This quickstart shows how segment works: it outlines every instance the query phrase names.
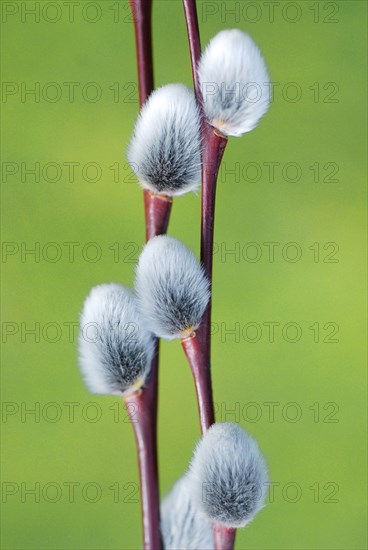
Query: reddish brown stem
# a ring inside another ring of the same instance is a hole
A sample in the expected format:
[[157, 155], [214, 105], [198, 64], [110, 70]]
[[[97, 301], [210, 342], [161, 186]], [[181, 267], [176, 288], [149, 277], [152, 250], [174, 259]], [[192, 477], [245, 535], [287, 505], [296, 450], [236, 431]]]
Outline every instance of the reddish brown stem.
[[[201, 225], [201, 259], [212, 288], [212, 266], [214, 231], [215, 199], [217, 178], [218, 172], [227, 142], [227, 138], [216, 131], [206, 120], [203, 111], [203, 102], [197, 68], [201, 54], [201, 46], [196, 5], [196, 0], [183, 0], [187, 28], [194, 85], [197, 100], [202, 116], [201, 130], [203, 147], [202, 154], [202, 174]], [[202, 350], [210, 363], [211, 315], [211, 298], [197, 333], [198, 340], [201, 342]]]
[[184, 9], [188, 36], [193, 77], [195, 93], [197, 98], [198, 103], [200, 103], [200, 84], [197, 69], [201, 53], [201, 46], [197, 12], [195, 0], [183, 0]]
[[[201, 229], [201, 261], [204, 267], [212, 288], [213, 247], [214, 237], [215, 203], [218, 172], [227, 143], [227, 138], [221, 135], [212, 127], [208, 125], [204, 128], [203, 137], [202, 168]], [[210, 358], [211, 317], [211, 307], [212, 297], [211, 297], [198, 332], [198, 337], [202, 345], [203, 353]]]
[[158, 550], [162, 548], [160, 537], [159, 497], [158, 478], [157, 447], [157, 412], [158, 340], [156, 346], [156, 351], [152, 365], [152, 369], [148, 385], [140, 391], [125, 399], [127, 408], [134, 430], [138, 456], [140, 480], [142, 517], [144, 538], [144, 550]]
[[146, 239], [147, 241], [157, 235], [165, 234], [168, 226], [172, 204], [172, 198], [165, 195], [153, 194], [145, 189], [144, 194], [145, 220], [146, 224]]
[[[137, 446], [140, 476], [144, 546], [145, 550], [159, 550], [163, 547], [160, 538], [159, 485], [157, 451], [157, 428], [159, 341], [155, 340], [155, 352], [151, 367], [151, 375], [148, 385], [139, 394], [127, 399], [127, 403], [132, 401], [137, 409], [137, 415], [133, 421]], [[144, 104], [154, 88], [151, 21], [152, 13], [152, 0], [130, 0], [131, 8], [134, 22], [137, 60], [140, 108]], [[161, 200], [145, 190], [144, 197], [146, 228], [146, 240], [166, 231], [172, 202]]]
[[[202, 147], [202, 186], [201, 209], [201, 261], [204, 267], [212, 289], [212, 281], [214, 226], [216, 189], [218, 173], [228, 139], [210, 126], [204, 115], [203, 101], [197, 69], [201, 53], [200, 38], [196, 5], [196, 0], [183, 0], [187, 27], [195, 92], [202, 119], [201, 127]], [[214, 423], [214, 414], [212, 400], [210, 365], [211, 341], [211, 308], [212, 294], [197, 333], [196, 344], [190, 351], [190, 355], [185, 349], [190, 363], [197, 366], [192, 370], [196, 384], [197, 396], [200, 411], [202, 432], [209, 428], [204, 419], [211, 419], [210, 423]], [[215, 550], [233, 550], [235, 541], [236, 530], [224, 528], [214, 523], [213, 528]], [[204, 407], [203, 400], [205, 395], [211, 395], [211, 412], [206, 411], [206, 417], [203, 411]], [[200, 375], [202, 368], [200, 363], [203, 363], [206, 367], [204, 376]]]
[[199, 411], [200, 423], [202, 433], [206, 432], [214, 422], [214, 412], [212, 391], [210, 363], [207, 356], [204, 355], [201, 349], [200, 344], [195, 335], [181, 340], [182, 345], [192, 371], [196, 390], [198, 407]]
[[140, 106], [142, 106], [150, 94], [154, 87], [153, 70], [152, 39], [151, 24], [152, 4], [152, 0], [130, 0], [130, 4], [134, 23], [135, 32], [136, 50], [139, 88], [139, 98]]
[[214, 525], [213, 527], [214, 545], [217, 550], [233, 550], [235, 542], [236, 533], [236, 529], [228, 528], [218, 525]]
[[[152, 0], [130, 0], [131, 9], [134, 22], [137, 60], [139, 91], [139, 102], [141, 108], [152, 92], [154, 85], [151, 21], [152, 17]], [[156, 195], [146, 190], [144, 192], [144, 200], [146, 227], [146, 241], [157, 235], [165, 233], [168, 225], [172, 202], [171, 198], [164, 195]]]

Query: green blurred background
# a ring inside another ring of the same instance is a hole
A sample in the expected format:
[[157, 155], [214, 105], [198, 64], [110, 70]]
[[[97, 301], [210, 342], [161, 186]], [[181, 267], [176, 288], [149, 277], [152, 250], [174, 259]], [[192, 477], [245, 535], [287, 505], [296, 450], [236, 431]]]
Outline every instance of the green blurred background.
[[[218, 419], [237, 421], [257, 438], [268, 460], [273, 487], [268, 507], [237, 538], [238, 549], [367, 549], [365, 522], [366, 487], [365, 330], [365, 82], [366, 2], [275, 2], [227, 2], [199, 2], [199, 15], [203, 45], [220, 29], [238, 27], [250, 33], [262, 48], [276, 89], [270, 111], [256, 131], [229, 142], [220, 176], [217, 207], [214, 298], [213, 377]], [[113, 398], [88, 395], [76, 366], [75, 328], [82, 302], [92, 286], [109, 280], [132, 284], [135, 264], [144, 235], [142, 194], [126, 164], [125, 151], [137, 113], [137, 92], [133, 29], [127, 2], [104, 1], [94, 2], [6, 2], [2, 2], [3, 226], [2, 477], [2, 549], [133, 549], [141, 547], [140, 510], [133, 434], [123, 407]], [[162, 343], [160, 382], [159, 438], [162, 494], [166, 493], [186, 468], [199, 433], [191, 376], [178, 342]], [[181, 1], [154, 0], [154, 48], [156, 84], [192, 81]], [[169, 232], [198, 252], [200, 197], [192, 195], [175, 200]]]

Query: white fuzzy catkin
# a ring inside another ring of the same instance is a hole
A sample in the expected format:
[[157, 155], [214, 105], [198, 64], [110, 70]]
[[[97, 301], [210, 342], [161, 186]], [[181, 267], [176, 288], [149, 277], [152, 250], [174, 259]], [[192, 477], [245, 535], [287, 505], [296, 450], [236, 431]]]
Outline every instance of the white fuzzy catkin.
[[139, 116], [127, 154], [129, 162], [141, 185], [152, 192], [174, 196], [178, 196], [198, 189], [201, 177], [200, 134], [200, 122], [199, 111], [192, 90], [181, 84], [169, 84], [155, 90], [144, 105]]
[[203, 98], [203, 107], [209, 123], [225, 135], [238, 137], [254, 129], [268, 109], [270, 99], [269, 76], [265, 62], [259, 49], [250, 36], [238, 29], [220, 31], [210, 42], [206, 48], [200, 60], [198, 70]]
[[165, 235], [153, 238], [146, 244], [140, 256], [136, 272], [135, 286], [142, 315], [145, 319], [149, 330], [159, 337], [167, 339], [182, 338], [186, 337], [198, 327], [208, 302], [210, 294], [208, 280], [195, 255], [181, 242], [174, 238]]
[[233, 528], [243, 527], [251, 521], [257, 513], [264, 505], [268, 480], [266, 463], [255, 440], [236, 424], [230, 423], [216, 423], [205, 434], [197, 446], [191, 463], [189, 475], [191, 480], [193, 495], [197, 507], [204, 512], [211, 521]]
[[144, 325], [137, 307], [137, 299], [132, 290], [119, 284], [112, 283], [97, 286], [92, 289], [85, 301], [80, 318], [80, 330], [78, 343], [79, 359], [79, 365], [88, 389], [93, 393], [124, 395], [134, 392], [143, 385], [149, 373], [154, 350], [153, 338]]
[[184, 476], [176, 482], [170, 493], [166, 496], [161, 505], [161, 531], [165, 550], [212, 550], [214, 547], [211, 522], [196, 507], [190, 492], [190, 485], [187, 476]]

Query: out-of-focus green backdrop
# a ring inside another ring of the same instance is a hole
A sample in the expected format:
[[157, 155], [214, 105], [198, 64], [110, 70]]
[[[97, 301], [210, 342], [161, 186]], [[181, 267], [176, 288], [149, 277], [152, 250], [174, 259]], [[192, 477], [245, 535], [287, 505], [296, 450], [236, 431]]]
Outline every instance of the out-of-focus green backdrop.
[[[257, 438], [268, 460], [273, 485], [268, 506], [237, 539], [238, 549], [367, 549], [365, 522], [365, 359], [364, 278], [365, 40], [366, 2], [357, 1], [327, 2], [232, 2], [200, 1], [199, 16], [203, 45], [220, 29], [236, 27], [250, 33], [262, 48], [274, 83], [274, 99], [268, 115], [256, 130], [240, 139], [230, 139], [219, 180], [216, 222], [213, 306], [213, 380], [218, 419], [238, 422]], [[144, 235], [142, 195], [126, 163], [125, 152], [138, 109], [133, 28], [127, 2], [106, 0], [94, 2], [2, 2], [3, 225], [2, 478], [2, 548], [7, 549], [132, 549], [141, 547], [140, 511], [134, 441], [124, 408], [112, 397], [92, 396], [85, 390], [76, 365], [76, 325], [83, 300], [92, 286], [109, 280], [132, 284], [135, 264]], [[159, 437], [162, 495], [187, 468], [199, 431], [191, 376], [178, 342], [162, 344], [160, 387]], [[180, 81], [192, 85], [187, 42], [181, 1], [154, 0], [154, 50], [156, 85]], [[199, 197], [192, 195], [175, 200], [169, 232], [199, 252]]]

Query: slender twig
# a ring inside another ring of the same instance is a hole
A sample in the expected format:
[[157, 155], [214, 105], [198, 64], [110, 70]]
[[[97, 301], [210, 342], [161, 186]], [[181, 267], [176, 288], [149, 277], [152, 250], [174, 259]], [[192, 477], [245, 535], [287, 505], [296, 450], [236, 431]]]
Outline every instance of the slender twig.
[[[202, 185], [201, 208], [201, 260], [210, 283], [212, 291], [213, 252], [215, 205], [217, 178], [220, 165], [227, 143], [227, 138], [210, 126], [205, 118], [203, 108], [203, 101], [197, 69], [201, 53], [200, 38], [196, 5], [196, 0], [183, 0], [187, 27], [195, 92], [202, 117], [201, 129], [202, 145]], [[206, 431], [214, 420], [214, 414], [210, 368], [211, 362], [211, 306], [212, 294], [197, 333], [197, 347], [190, 349], [190, 355], [186, 349], [187, 341], [183, 342], [192, 370], [195, 381], [201, 420], [202, 432]], [[214, 542], [216, 550], [232, 550], [234, 547], [236, 530], [213, 524], [213, 530]]]
[[[150, 388], [157, 388], [157, 367], [152, 373], [150, 378], [148, 387], [126, 398], [126, 407], [129, 414], [132, 425], [134, 429], [139, 463], [140, 482], [141, 490], [141, 501], [143, 525], [144, 541], [144, 548], [148, 550], [156, 550], [161, 548], [161, 544], [159, 526], [160, 522], [159, 513], [159, 490], [157, 480], [157, 473], [158, 469], [157, 458], [157, 409], [156, 405], [157, 401], [157, 395], [155, 391], [146, 391]], [[152, 362], [156, 363], [155, 358]]]
[[[218, 172], [227, 143], [227, 138], [221, 134], [207, 122], [203, 110], [203, 99], [197, 70], [201, 52], [201, 46], [196, 5], [196, 0], [183, 0], [184, 9], [188, 34], [190, 52], [194, 86], [195, 92], [201, 115], [202, 153], [202, 187], [201, 210], [201, 259], [212, 288], [212, 274], [215, 206], [215, 198]], [[210, 300], [197, 333], [197, 337], [200, 342], [204, 353], [210, 362], [211, 314], [211, 300]]]
[[[139, 104], [141, 108], [154, 88], [153, 56], [152, 43], [152, 0], [130, 0], [130, 4], [134, 23], [138, 77], [139, 91]], [[172, 202], [171, 198], [164, 195], [157, 195], [153, 194], [147, 190], [144, 190], [144, 202], [146, 226], [146, 240], [158, 235], [166, 232], [170, 214]]]
[[201, 97], [200, 90], [200, 86], [197, 68], [201, 54], [201, 46], [200, 37], [196, 4], [196, 0], [183, 0], [183, 3], [185, 15], [187, 29], [189, 44], [194, 88], [198, 103], [201, 103], [200, 98]]
[[211, 372], [208, 357], [203, 352], [200, 347], [200, 343], [194, 334], [184, 339], [181, 342], [189, 363], [191, 367], [196, 388], [197, 399], [199, 411], [200, 423], [202, 433], [205, 433], [214, 422], [214, 413], [211, 378]]
[[[138, 412], [138, 422], [133, 422], [137, 444], [140, 475], [142, 502], [142, 515], [144, 538], [144, 549], [149, 550], [159, 550], [163, 547], [160, 538], [159, 489], [158, 463], [157, 456], [157, 426], [158, 392], [159, 341], [157, 338], [155, 344], [155, 352], [151, 367], [151, 375], [148, 384], [139, 395], [134, 397]], [[152, 0], [130, 0], [134, 23], [136, 46], [140, 106], [141, 108], [154, 88], [152, 41], [151, 23], [152, 11]], [[166, 231], [170, 214], [172, 201], [167, 197], [152, 194], [145, 189], [144, 194], [144, 202], [146, 233], [146, 240]]]
[[[183, 0], [184, 9], [188, 34], [190, 52], [195, 93], [201, 114], [202, 160], [202, 186], [201, 209], [201, 260], [212, 288], [212, 276], [215, 200], [217, 176], [219, 168], [228, 139], [219, 134], [206, 120], [203, 110], [203, 101], [197, 69], [201, 53], [201, 47], [196, 4], [196, 0]], [[196, 334], [196, 336], [209, 369], [211, 362], [210, 358], [211, 348], [210, 344], [211, 332], [211, 298]], [[205, 377], [210, 384], [210, 375]], [[207, 390], [207, 394], [212, 394], [212, 390]], [[202, 399], [200, 394], [197, 399]], [[201, 376], [200, 372], [196, 375]]]
[[154, 86], [153, 69], [152, 40], [151, 22], [152, 16], [152, 0], [130, 0], [131, 11], [134, 23], [135, 33], [139, 91], [139, 101], [141, 107], [152, 91]]
[[[218, 172], [227, 143], [227, 138], [221, 135], [213, 127], [203, 127], [202, 136], [203, 147], [202, 156], [202, 186], [201, 209], [201, 261], [211, 285], [212, 292], [213, 269], [213, 251], [214, 233], [215, 203]], [[211, 291], [211, 298], [209, 302], [198, 331], [198, 337], [201, 342], [203, 351], [210, 359], [211, 349], [211, 315], [212, 293]]]

